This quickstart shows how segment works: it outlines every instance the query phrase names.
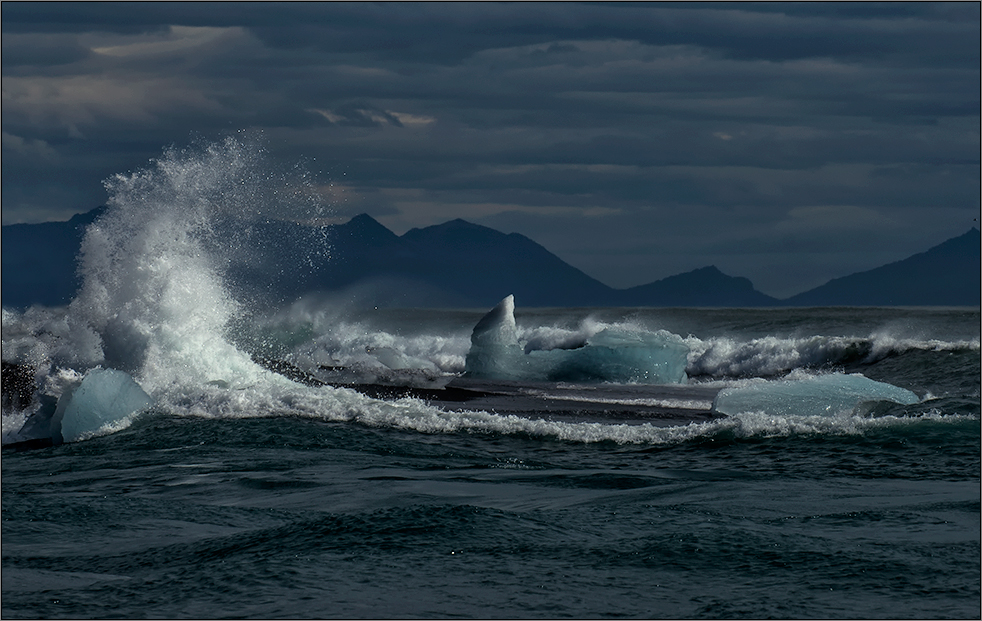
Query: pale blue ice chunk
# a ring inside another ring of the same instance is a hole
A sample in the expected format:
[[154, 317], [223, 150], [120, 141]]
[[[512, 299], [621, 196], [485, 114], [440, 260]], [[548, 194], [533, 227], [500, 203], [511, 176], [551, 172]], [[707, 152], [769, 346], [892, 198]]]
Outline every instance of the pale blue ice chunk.
[[713, 411], [723, 414], [732, 415], [749, 412], [763, 412], [767, 414], [781, 416], [832, 415], [844, 412], [852, 412], [861, 402], [890, 401], [906, 405], [914, 404], [920, 401], [915, 393], [893, 385], [868, 379], [860, 374], [827, 374], [803, 379], [768, 381], [747, 386], [727, 388], [720, 391], [714, 400]]
[[539, 361], [539, 365], [545, 366], [546, 378], [552, 381], [591, 381], [630, 382], [654, 384], [672, 384], [685, 383], [687, 379], [685, 372], [689, 349], [679, 336], [664, 331], [648, 332], [608, 328], [590, 337], [585, 347], [569, 350], [534, 351], [529, 354], [530, 359]]
[[152, 399], [127, 373], [112, 369], [92, 369], [85, 376], [79, 385], [72, 391], [66, 392], [59, 400], [57, 409], [51, 421], [52, 436], [55, 441], [72, 442], [83, 438], [107, 425], [123, 421], [126, 417], [152, 406]]

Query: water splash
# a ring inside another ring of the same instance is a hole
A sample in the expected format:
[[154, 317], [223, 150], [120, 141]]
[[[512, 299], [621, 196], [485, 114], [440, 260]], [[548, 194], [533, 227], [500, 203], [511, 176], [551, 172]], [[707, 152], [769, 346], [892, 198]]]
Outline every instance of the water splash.
[[169, 149], [149, 167], [130, 174], [118, 174], [105, 182], [110, 195], [105, 212], [85, 231], [78, 264], [83, 286], [69, 308], [67, 319], [73, 337], [62, 349], [60, 358], [77, 366], [107, 366], [134, 374], [149, 391], [170, 383], [221, 381], [230, 386], [249, 385], [262, 372], [250, 358], [230, 343], [225, 330], [232, 320], [250, 311], [231, 291], [228, 275], [235, 266], [261, 260], [265, 249], [257, 246], [260, 236], [254, 233], [256, 225], [277, 218], [320, 218], [327, 208], [318, 198], [308, 175], [275, 173], [263, 148], [254, 140], [240, 134], [218, 142], [181, 149]]

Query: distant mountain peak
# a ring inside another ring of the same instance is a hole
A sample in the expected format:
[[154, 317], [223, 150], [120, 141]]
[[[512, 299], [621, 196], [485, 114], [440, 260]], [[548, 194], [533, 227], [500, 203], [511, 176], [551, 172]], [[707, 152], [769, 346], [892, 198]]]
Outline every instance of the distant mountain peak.
[[397, 237], [393, 232], [365, 212], [354, 217], [346, 223], [340, 226], [339, 229], [347, 231], [351, 235], [359, 237], [369, 237], [375, 239], [384, 239], [389, 240]]
[[374, 218], [366, 213], [362, 213], [353, 217], [347, 222], [345, 226], [349, 226], [359, 228], [384, 229], [388, 230], [385, 226], [380, 223]]
[[353, 217], [349, 220], [349, 224], [352, 223], [356, 223], [360, 224], [365, 223], [373, 223], [382, 226], [380, 223], [367, 213], [362, 213]]

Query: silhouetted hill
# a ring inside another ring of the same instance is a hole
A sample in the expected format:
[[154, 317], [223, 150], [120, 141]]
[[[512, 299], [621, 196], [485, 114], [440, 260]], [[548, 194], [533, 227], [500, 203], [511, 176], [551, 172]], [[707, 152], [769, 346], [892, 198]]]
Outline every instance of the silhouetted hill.
[[647, 284], [627, 289], [622, 292], [626, 305], [649, 306], [687, 306], [691, 307], [712, 306], [745, 307], [774, 306], [780, 304], [778, 300], [756, 290], [749, 279], [741, 277], [732, 277], [724, 274], [715, 266], [708, 266]]
[[408, 274], [446, 288], [480, 306], [492, 306], [509, 294], [514, 294], [524, 306], [575, 306], [607, 304], [613, 295], [612, 289], [564, 262], [535, 242], [519, 234], [505, 234], [490, 228], [457, 219], [443, 224], [408, 231], [401, 238], [414, 260], [402, 267]]
[[805, 306], [912, 306], [921, 305], [944, 306], [968, 306], [979, 305], [982, 294], [980, 279], [982, 260], [980, 252], [980, 231], [974, 228], [966, 233], [909, 258], [870, 270], [835, 279], [819, 287], [786, 299], [786, 305]]

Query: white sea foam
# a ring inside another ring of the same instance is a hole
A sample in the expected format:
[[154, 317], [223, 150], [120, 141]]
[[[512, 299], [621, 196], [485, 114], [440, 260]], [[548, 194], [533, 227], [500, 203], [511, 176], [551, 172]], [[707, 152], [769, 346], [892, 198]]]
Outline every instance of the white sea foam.
[[481, 411], [446, 411], [411, 398], [386, 401], [375, 400], [348, 389], [306, 387], [271, 377], [272, 382], [239, 390], [226, 390], [214, 387], [203, 388], [195, 394], [179, 391], [163, 396], [160, 406], [174, 415], [226, 419], [288, 416], [434, 434], [470, 433], [520, 435], [582, 443], [610, 442], [618, 444], [663, 445], [716, 438], [743, 439], [800, 436], [839, 436], [862, 435], [871, 430], [920, 424], [924, 421], [947, 423], [965, 421], [974, 417], [931, 412], [917, 417], [884, 416], [875, 418], [856, 413], [845, 412], [830, 416], [773, 415], [760, 412], [746, 412], [713, 421], [666, 427], [646, 423], [640, 424], [559, 421]]
[[950, 341], [927, 339], [899, 338], [885, 331], [864, 337], [824, 336], [819, 335], [796, 338], [770, 336], [746, 340], [729, 337], [713, 337], [705, 340], [690, 336], [684, 340], [690, 349], [687, 371], [690, 376], [733, 377], [768, 377], [781, 375], [800, 368], [828, 367], [852, 363], [871, 364], [891, 356], [917, 350], [930, 351], [979, 351], [979, 339]]

